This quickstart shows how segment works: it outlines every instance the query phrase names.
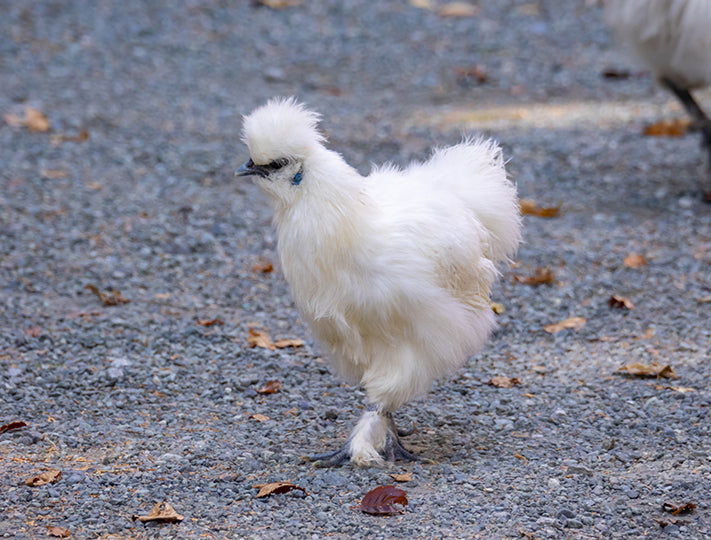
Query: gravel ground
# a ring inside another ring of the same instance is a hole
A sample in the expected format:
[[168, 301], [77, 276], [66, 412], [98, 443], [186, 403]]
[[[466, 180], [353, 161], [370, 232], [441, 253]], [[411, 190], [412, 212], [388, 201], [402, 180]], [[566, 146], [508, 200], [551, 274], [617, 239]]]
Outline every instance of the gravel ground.
[[[0, 195], [0, 425], [22, 420], [29, 426], [0, 434], [0, 537], [44, 538], [48, 527], [64, 527], [76, 538], [711, 538], [709, 392], [711, 340], [711, 207], [699, 201], [700, 180], [706, 173], [696, 134], [678, 138], [642, 137], [639, 130], [648, 122], [682, 115], [674, 101], [613, 48], [597, 7], [567, 0], [475, 2], [476, 16], [447, 18], [436, 13], [443, 2], [380, 1], [304, 1], [286, 10], [219, 0], [159, 2], [1, 2], [0, 9]], [[418, 428], [405, 443], [433, 462], [397, 463], [391, 469], [315, 468], [301, 456], [340, 445], [358, 416], [363, 392], [336, 379], [299, 320], [278, 267], [268, 204], [254, 185], [231, 176], [247, 154], [240, 140], [241, 116], [270, 96], [293, 94], [323, 113], [329, 143], [364, 173], [373, 162], [423, 159], [431, 146], [455, 143], [463, 133], [482, 131], [502, 141], [521, 195], [545, 206], [562, 205], [558, 218], [525, 218], [525, 240], [514, 267], [505, 272], [492, 300], [505, 305], [498, 330], [484, 351], [422, 399], [404, 407], [397, 418]], [[388, 474], [409, 472], [407, 512], [388, 517], [366, 515], [352, 509], [371, 488], [394, 482]], [[624, 377], [614, 372], [630, 363], [672, 365], [679, 379]], [[304, 339], [301, 349], [245, 348], [252, 326], [279, 338]], [[163, 500], [186, 518], [179, 525], [133, 522]], [[45, 112], [52, 130], [38, 133], [17, 125], [29, 106]], [[305, 489], [258, 499], [255, 484], [288, 480]], [[531, 276], [539, 266], [552, 269], [555, 283], [535, 287], [516, 282], [514, 276]], [[24, 480], [51, 468], [62, 471], [57, 483], [29, 488]], [[574, 316], [586, 318], [583, 328], [550, 334], [543, 327]], [[119, 293], [130, 302], [105, 307], [87, 285]], [[521, 384], [507, 390], [486, 384], [494, 376], [517, 377]], [[664, 503], [697, 505], [691, 513], [676, 516], [662, 510]], [[613, 293], [631, 299], [635, 309], [612, 309], [607, 302]], [[630, 78], [604, 79], [600, 73], [609, 68], [632, 70]], [[643, 254], [648, 264], [633, 269], [622, 262], [631, 253]], [[272, 379], [284, 384], [274, 395], [255, 392]]]

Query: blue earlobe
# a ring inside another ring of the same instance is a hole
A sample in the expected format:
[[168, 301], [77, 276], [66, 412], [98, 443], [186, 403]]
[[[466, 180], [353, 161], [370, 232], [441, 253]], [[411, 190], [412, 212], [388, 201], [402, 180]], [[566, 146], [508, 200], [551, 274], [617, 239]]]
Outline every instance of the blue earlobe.
[[298, 185], [301, 183], [302, 179], [302, 171], [300, 171], [296, 173], [291, 182], [293, 186], [294, 185]]

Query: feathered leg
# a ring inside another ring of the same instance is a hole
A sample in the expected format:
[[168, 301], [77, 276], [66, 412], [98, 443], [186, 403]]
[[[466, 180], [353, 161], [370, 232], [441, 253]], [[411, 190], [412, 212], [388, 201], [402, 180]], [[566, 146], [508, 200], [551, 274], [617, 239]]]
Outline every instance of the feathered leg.
[[[708, 155], [708, 160], [707, 164], [708, 172], [708, 176], [711, 177], [711, 120], [701, 107], [698, 104], [691, 94], [688, 89], [682, 88], [669, 79], [662, 79], [662, 83], [678, 98], [688, 113], [698, 126], [702, 133], [702, 146], [706, 151]], [[708, 178], [704, 184], [703, 189], [703, 198], [705, 202], [711, 203], [711, 178]]]
[[375, 411], [365, 411], [343, 447], [333, 452], [314, 455], [309, 459], [319, 466], [339, 466], [350, 459], [360, 466], [382, 466], [386, 462], [393, 462], [397, 460], [413, 461], [420, 459], [408, 451], [400, 442], [399, 435], [408, 435], [414, 431], [414, 427], [407, 431], [398, 431], [391, 412]]

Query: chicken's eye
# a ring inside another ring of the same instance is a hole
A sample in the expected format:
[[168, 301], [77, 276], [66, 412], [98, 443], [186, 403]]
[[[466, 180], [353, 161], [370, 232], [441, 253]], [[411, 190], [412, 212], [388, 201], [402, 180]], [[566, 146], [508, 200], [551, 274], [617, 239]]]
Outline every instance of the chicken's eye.
[[268, 167], [274, 170], [277, 170], [281, 168], [287, 164], [287, 160], [275, 160], [268, 164]]

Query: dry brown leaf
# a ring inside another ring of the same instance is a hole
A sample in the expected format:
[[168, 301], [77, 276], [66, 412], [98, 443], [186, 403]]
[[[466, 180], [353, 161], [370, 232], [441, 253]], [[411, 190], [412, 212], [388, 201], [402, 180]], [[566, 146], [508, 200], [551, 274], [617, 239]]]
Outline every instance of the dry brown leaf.
[[52, 179], [66, 178], [67, 174], [65, 171], [57, 169], [47, 169], [41, 168], [40, 173], [43, 178]]
[[23, 421], [14, 421], [16, 422], [11, 422], [11, 423], [0, 426], [0, 434], [25, 427], [29, 424]]
[[627, 267], [635, 269], [647, 265], [647, 260], [643, 255], [635, 253], [630, 253], [624, 258], [623, 263]]
[[253, 328], [249, 328], [249, 334], [247, 340], [248, 348], [258, 347], [273, 350], [277, 349], [266, 332], [260, 330], [256, 330]]
[[216, 325], [223, 325], [224, 323], [225, 322], [218, 318], [214, 318], [212, 319], [198, 319], [197, 323], [196, 324], [201, 326], [210, 327]]
[[455, 73], [458, 83], [468, 83], [475, 82], [479, 84], [485, 83], [488, 79], [488, 74], [485, 66], [478, 64], [477, 65], [468, 67], [455, 67]]
[[303, 0], [252, 0], [255, 5], [268, 7], [272, 9], [279, 10], [297, 6], [301, 4]]
[[272, 482], [269, 484], [256, 484], [252, 487], [259, 490], [257, 494], [257, 498], [265, 497], [268, 495], [278, 495], [289, 492], [293, 489], [297, 489], [308, 495], [305, 489], [289, 482]]
[[13, 113], [6, 113], [3, 115], [3, 119], [6, 124], [12, 127], [23, 127], [26, 125], [24, 119]]
[[451, 2], [442, 6], [437, 12], [440, 17], [471, 17], [477, 15], [478, 9], [476, 6], [466, 2]]
[[352, 508], [368, 514], [377, 515], [389, 515], [395, 513], [404, 513], [404, 506], [408, 506], [408, 502], [405, 491], [392, 485], [387, 485], [375, 488], [366, 494], [363, 498], [360, 505]]
[[522, 215], [529, 215], [537, 217], [548, 218], [558, 217], [561, 205], [559, 205], [552, 207], [539, 207], [535, 200], [531, 199], [521, 199], [519, 202]]
[[669, 502], [665, 502], [662, 506], [662, 510], [670, 513], [674, 515], [681, 515], [693, 512], [693, 510], [697, 508], [696, 504], [692, 502], [689, 502], [682, 505], [677, 505], [673, 503]]
[[399, 482], [408, 482], [412, 480], [412, 472], [407, 472], [409, 473], [397, 474], [390, 474], [394, 481]]
[[105, 306], [114, 306], [130, 302], [129, 300], [122, 296], [120, 291], [115, 289], [105, 292], [99, 290], [94, 284], [88, 284], [85, 288], [93, 292], [99, 299], [101, 303]]
[[67, 142], [83, 142], [89, 139], [89, 134], [87, 130], [83, 130], [76, 135], [57, 134], [51, 136], [50, 139], [51, 144], [56, 145], [61, 144]]
[[433, 10], [435, 6], [433, 0], [409, 0], [409, 4], [412, 6], [420, 9]]
[[257, 263], [255, 263], [251, 269], [253, 273], [271, 273], [273, 270], [273, 263], [264, 258], [260, 258]]
[[65, 528], [56, 526], [47, 526], [47, 534], [52, 537], [67, 538], [71, 537], [71, 534], [69, 530]]
[[259, 389], [255, 389], [256, 392], [262, 394], [272, 394], [278, 392], [282, 387], [282, 383], [276, 380], [272, 380], [267, 382], [263, 387]]
[[302, 347], [304, 344], [303, 340], [299, 339], [281, 339], [274, 342], [273, 345], [279, 349], [292, 347], [295, 348]]
[[265, 422], [271, 419], [269, 418], [271, 417], [257, 413], [253, 413], [255, 414], [250, 414], [248, 418], [253, 419], [259, 422]]
[[504, 304], [491, 302], [490, 306], [492, 310], [495, 314], [500, 315], [504, 313], [505, 312], [505, 308]]
[[61, 478], [62, 474], [59, 470], [52, 469], [41, 473], [33, 477], [27, 479], [23, 482], [28, 486], [33, 487], [38, 487], [50, 483], [54, 483], [58, 482]]
[[639, 363], [632, 363], [620, 367], [617, 372], [624, 375], [628, 375], [644, 377], [660, 377], [674, 379], [678, 378], [678, 376], [670, 365], [663, 365], [655, 363], [647, 365]]
[[675, 392], [684, 394], [697, 392], [696, 388], [686, 387], [670, 386], [658, 385], [655, 390], [662, 390], [666, 389], [671, 390]]
[[167, 523], [173, 523], [182, 521], [184, 517], [176, 512], [170, 504], [166, 502], [162, 502], [154, 505], [150, 512], [147, 516], [132, 515], [132, 521]]
[[629, 310], [633, 310], [634, 306], [632, 302], [629, 298], [623, 296], [617, 295], [613, 295], [609, 298], [608, 303], [611, 308], [617, 308], [621, 309], [624, 308]]
[[665, 137], [680, 137], [686, 134], [691, 124], [690, 118], [676, 118], [669, 120], [661, 120], [645, 127], [642, 134], [646, 136]]
[[701, 304], [706, 303], [711, 303], [711, 295], [706, 295], [708, 296], [701, 297], [697, 299], [697, 302]]
[[535, 271], [535, 275], [526, 277], [515, 275], [514, 280], [519, 283], [535, 286], [554, 283], [554, 274], [552, 270], [546, 267], [538, 267]]
[[572, 317], [562, 321], [558, 323], [545, 326], [544, 329], [547, 332], [553, 334], [557, 333], [565, 329], [573, 329], [576, 331], [583, 327], [586, 323], [586, 319], [582, 317]]
[[50, 130], [51, 126], [47, 118], [40, 110], [28, 106], [25, 110], [25, 122], [27, 129], [31, 132], [45, 132]]
[[487, 383], [498, 388], [513, 388], [514, 386], [522, 384], [518, 378], [514, 377], [513, 378], [502, 376], [497, 376], [491, 378]]

